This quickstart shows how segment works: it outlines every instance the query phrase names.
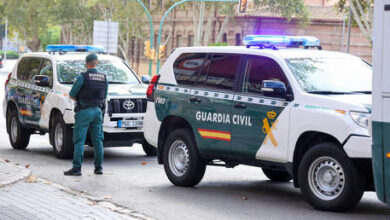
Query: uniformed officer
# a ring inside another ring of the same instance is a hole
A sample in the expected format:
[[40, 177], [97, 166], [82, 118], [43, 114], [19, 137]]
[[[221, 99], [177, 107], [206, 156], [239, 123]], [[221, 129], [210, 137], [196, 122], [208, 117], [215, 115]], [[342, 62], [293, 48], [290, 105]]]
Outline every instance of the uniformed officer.
[[96, 69], [98, 62], [98, 58], [96, 54], [89, 54], [86, 58], [86, 62], [87, 72], [81, 73], [77, 78], [69, 94], [70, 98], [75, 100], [77, 103], [75, 109], [75, 122], [73, 132], [74, 153], [73, 162], [73, 167], [69, 170], [64, 172], [64, 175], [77, 176], [81, 176], [81, 165], [83, 160], [84, 148], [87, 133], [89, 130], [94, 148], [94, 163], [95, 167], [94, 174], [103, 174], [102, 161], [103, 163], [103, 146], [102, 142], [103, 138], [103, 132], [102, 128], [103, 116], [101, 106], [104, 106], [106, 95], [107, 97], [108, 82], [105, 74], [99, 73]]

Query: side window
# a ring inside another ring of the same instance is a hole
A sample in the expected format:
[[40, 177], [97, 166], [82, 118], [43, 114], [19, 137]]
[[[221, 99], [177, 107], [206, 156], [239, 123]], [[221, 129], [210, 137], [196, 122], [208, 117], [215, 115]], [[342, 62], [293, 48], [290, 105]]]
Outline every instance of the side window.
[[282, 82], [287, 86], [287, 91], [291, 91], [288, 81], [279, 65], [271, 58], [263, 57], [249, 57], [247, 61], [245, 77], [243, 88], [243, 93], [253, 93], [262, 95], [261, 88], [262, 82], [265, 80], [277, 80]]
[[42, 59], [40, 58], [31, 58], [31, 59], [27, 76], [26, 77], [28, 78], [24, 79], [28, 81], [31, 80], [35, 75], [39, 75], [41, 68], [42, 63]]
[[212, 89], [233, 90], [235, 78], [240, 61], [242, 55], [230, 54], [213, 54], [209, 62], [208, 60], [205, 64], [201, 75], [199, 78], [198, 86]]
[[52, 85], [53, 79], [53, 71], [52, 62], [50, 60], [46, 59], [43, 60], [42, 68], [40, 70], [39, 75], [43, 75], [48, 76], [50, 81], [50, 85]]
[[175, 61], [173, 65], [174, 74], [177, 82], [180, 86], [180, 84], [188, 85], [192, 85], [196, 82], [198, 75], [199, 71], [203, 65], [205, 58], [207, 54], [201, 53], [185, 53], [181, 55], [175, 60]]
[[28, 74], [29, 60], [31, 59], [27, 58], [22, 58], [20, 62], [18, 63], [17, 72], [17, 79], [22, 80], [26, 80], [26, 75]]

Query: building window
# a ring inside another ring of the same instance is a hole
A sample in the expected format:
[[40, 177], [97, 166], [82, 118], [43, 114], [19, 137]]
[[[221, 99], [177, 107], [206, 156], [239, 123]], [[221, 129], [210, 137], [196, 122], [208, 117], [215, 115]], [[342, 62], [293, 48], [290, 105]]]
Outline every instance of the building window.
[[180, 47], [183, 46], [183, 42], [182, 35], [177, 35], [176, 40], [176, 47]]
[[236, 32], [235, 39], [235, 44], [236, 46], [240, 46], [241, 44], [241, 34], [237, 33]]
[[189, 35], [188, 38], [188, 46], [193, 46], [194, 44], [194, 36], [193, 35]]
[[227, 35], [228, 34], [224, 33], [222, 38], [222, 42], [225, 43], [227, 43]]

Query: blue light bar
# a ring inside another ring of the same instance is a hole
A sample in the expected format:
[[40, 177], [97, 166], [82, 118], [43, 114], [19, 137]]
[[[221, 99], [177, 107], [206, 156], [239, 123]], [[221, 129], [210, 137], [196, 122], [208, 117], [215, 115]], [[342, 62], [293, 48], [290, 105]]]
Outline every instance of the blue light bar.
[[104, 48], [102, 46], [92, 45], [49, 45], [46, 47], [46, 51], [51, 52], [87, 52], [104, 53], [106, 52]]
[[249, 35], [243, 38], [243, 42], [247, 47], [256, 46], [263, 48], [290, 47], [297, 47], [302, 46], [306, 48], [311, 47], [320, 47], [320, 42], [318, 38], [311, 36], [293, 36], [273, 35]]

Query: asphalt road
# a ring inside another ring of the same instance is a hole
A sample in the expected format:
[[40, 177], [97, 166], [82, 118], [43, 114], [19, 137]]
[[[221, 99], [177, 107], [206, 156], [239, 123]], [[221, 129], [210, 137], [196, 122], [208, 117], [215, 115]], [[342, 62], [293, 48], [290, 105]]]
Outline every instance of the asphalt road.
[[[62, 172], [71, 167], [71, 161], [56, 159], [49, 144], [47, 136], [32, 136], [28, 150], [15, 150], [11, 148], [5, 128], [5, 118], [0, 116], [0, 158], [6, 158], [13, 162], [21, 165], [30, 164], [33, 174], [57, 183], [98, 196], [111, 196], [113, 202], [158, 219], [189, 219], [280, 219], [390, 219], [390, 208], [381, 203], [373, 192], [367, 192], [357, 207], [345, 213], [336, 213], [317, 211], [305, 202], [298, 189], [294, 188], [291, 183], [272, 183], [263, 174], [260, 168], [241, 166], [231, 169], [219, 167], [208, 167], [204, 178], [200, 184], [193, 188], [182, 188], [173, 186], [166, 177], [162, 166], [158, 165], [155, 158], [145, 156], [140, 145], [136, 145], [132, 148], [126, 147], [105, 149], [104, 175], [100, 176], [93, 175], [93, 151], [89, 147], [86, 150], [82, 177], [65, 177]], [[3, 86], [7, 71], [0, 69], [0, 85]], [[4, 97], [4, 90], [0, 89], [1, 102]]]

